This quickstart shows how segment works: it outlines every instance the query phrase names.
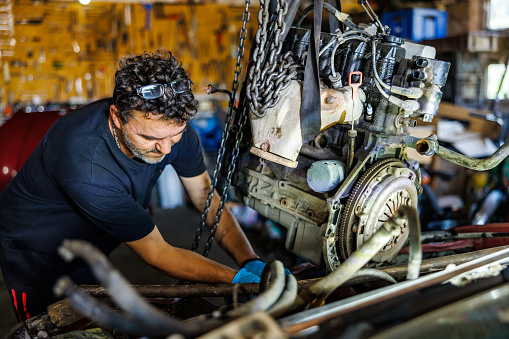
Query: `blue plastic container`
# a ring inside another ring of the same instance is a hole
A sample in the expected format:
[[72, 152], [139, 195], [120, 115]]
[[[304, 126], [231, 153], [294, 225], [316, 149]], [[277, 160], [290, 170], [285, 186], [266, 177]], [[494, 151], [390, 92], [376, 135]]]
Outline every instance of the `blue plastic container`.
[[447, 12], [442, 10], [423, 8], [411, 8], [405, 10], [393, 12], [389, 12], [382, 14], [382, 23], [390, 27], [391, 29], [391, 35], [397, 36], [417, 42], [427, 39], [436, 39], [445, 38], [447, 34]]

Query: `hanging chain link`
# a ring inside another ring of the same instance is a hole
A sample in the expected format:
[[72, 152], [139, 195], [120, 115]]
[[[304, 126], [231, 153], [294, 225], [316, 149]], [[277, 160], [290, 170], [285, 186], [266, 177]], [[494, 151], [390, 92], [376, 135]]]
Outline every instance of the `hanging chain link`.
[[[253, 114], [260, 118], [264, 116], [267, 109], [275, 106], [279, 101], [281, 96], [281, 92], [291, 83], [289, 82], [297, 77], [296, 65], [293, 59], [293, 52], [288, 52], [281, 56], [281, 50], [283, 46], [282, 36], [286, 26], [284, 18], [288, 10], [287, 0], [278, 0], [276, 6], [276, 18], [272, 23], [271, 27], [268, 28], [269, 22], [269, 0], [260, 0], [260, 8], [258, 16], [258, 20], [259, 26], [255, 36], [256, 46], [254, 53], [255, 66], [250, 69], [249, 76], [249, 83], [247, 89], [247, 96], [250, 101], [250, 109]], [[266, 53], [268, 48], [269, 54]]]
[[218, 225], [222, 215], [232, 177], [236, 166], [236, 162], [239, 152], [239, 146], [243, 136], [242, 129], [247, 120], [247, 113], [245, 109], [240, 113], [239, 126], [230, 126], [232, 122], [235, 109], [236, 94], [239, 84], [239, 76], [242, 70], [241, 60], [245, 53], [244, 42], [247, 36], [247, 31], [246, 27], [250, 17], [249, 6], [252, 0], [245, 0], [245, 9], [242, 16], [243, 25], [240, 31], [240, 41], [237, 53], [237, 60], [234, 71], [235, 75], [232, 85], [232, 90], [227, 114], [223, 131], [222, 138], [211, 183], [199, 225], [191, 248], [192, 252], [197, 250], [210, 208], [224, 156], [226, 140], [230, 139], [230, 131], [235, 132], [235, 143], [231, 161], [228, 168], [228, 173], [214, 221], [209, 237], [203, 252], [203, 256], [207, 257], [210, 249], [212, 245], [214, 236], [217, 230]]

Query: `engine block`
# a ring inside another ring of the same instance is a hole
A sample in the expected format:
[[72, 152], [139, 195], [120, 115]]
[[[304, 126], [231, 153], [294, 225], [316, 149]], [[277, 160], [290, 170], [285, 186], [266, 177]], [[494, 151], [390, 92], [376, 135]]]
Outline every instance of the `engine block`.
[[[311, 35], [311, 29], [301, 28], [299, 19], [298, 24], [290, 28], [283, 42], [272, 49], [268, 47], [265, 58], [260, 48], [256, 49], [255, 58], [267, 59], [265, 63], [256, 61], [249, 74], [246, 103], [250, 108], [250, 129], [244, 133], [252, 137], [244, 140], [244, 150], [239, 157], [239, 171], [233, 181], [239, 199], [263, 215], [287, 228], [286, 248], [315, 264], [334, 270], [403, 205], [417, 207], [417, 197], [421, 192], [419, 164], [408, 157], [406, 150], [408, 134], [404, 131], [406, 127], [415, 127], [418, 120], [430, 122], [437, 113], [450, 64], [433, 58], [436, 52], [431, 47], [408, 42], [387, 33], [387, 28], [381, 29], [369, 25], [364, 29], [355, 27], [334, 33], [321, 33], [319, 47], [320, 108], [314, 113], [320, 117], [320, 128], [309, 143], [303, 137], [304, 123], [301, 118], [302, 99], [311, 94], [306, 85], [305, 72]], [[400, 236], [391, 240], [372, 260], [377, 263], [391, 260], [403, 246], [408, 236], [408, 227], [403, 227]]]

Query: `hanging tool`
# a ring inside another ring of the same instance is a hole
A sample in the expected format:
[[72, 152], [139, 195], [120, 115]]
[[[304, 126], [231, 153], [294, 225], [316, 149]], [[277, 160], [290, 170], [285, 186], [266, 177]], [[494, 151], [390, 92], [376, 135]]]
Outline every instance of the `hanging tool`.
[[145, 11], [145, 24], [144, 29], [146, 30], [150, 30], [151, 28], [151, 23], [152, 25], [151, 19], [153, 6], [150, 4], [145, 4], [143, 5], [142, 5]]
[[190, 19], [190, 30], [189, 35], [190, 43], [189, 45], [191, 54], [194, 59], [198, 59], [199, 58], [197, 46], [197, 22], [198, 22], [196, 14], [196, 6], [192, 0], [189, 2], [191, 18]]
[[225, 49], [224, 42], [224, 36], [228, 29], [227, 18], [227, 14], [225, 10], [219, 10], [219, 13], [221, 17], [220, 23], [221, 22], [220, 26], [214, 33], [215, 35], [217, 48], [219, 53], [223, 53]]

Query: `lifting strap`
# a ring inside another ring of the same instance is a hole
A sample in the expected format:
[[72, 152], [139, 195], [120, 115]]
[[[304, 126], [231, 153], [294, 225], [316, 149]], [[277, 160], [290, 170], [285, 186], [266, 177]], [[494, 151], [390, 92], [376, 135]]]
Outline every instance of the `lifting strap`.
[[[333, 15], [330, 13], [328, 14], [329, 22], [329, 31], [332, 35], [333, 34], [335, 33], [337, 29], [339, 29], [344, 32], [344, 28], [342, 23]], [[335, 8], [340, 12], [342, 12], [341, 7], [341, 1], [339, 0], [329, 0], [327, 1], [330, 5], [335, 6]]]
[[321, 121], [320, 109], [321, 111], [320, 95], [319, 70], [318, 58], [320, 39], [322, 16], [323, 0], [314, 0], [314, 7], [313, 24], [312, 26], [306, 61], [303, 86], [300, 119], [301, 117], [301, 128], [303, 143], [306, 143], [313, 139], [320, 131]]

